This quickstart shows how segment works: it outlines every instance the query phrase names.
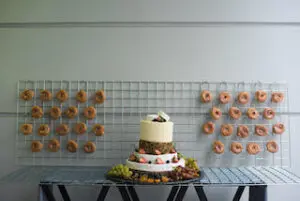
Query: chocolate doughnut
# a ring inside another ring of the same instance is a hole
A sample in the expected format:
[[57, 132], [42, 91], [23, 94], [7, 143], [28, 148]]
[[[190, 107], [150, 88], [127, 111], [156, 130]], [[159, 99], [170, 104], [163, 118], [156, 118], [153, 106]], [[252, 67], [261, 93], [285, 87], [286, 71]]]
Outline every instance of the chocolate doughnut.
[[92, 106], [88, 106], [90, 107], [85, 108], [83, 112], [84, 116], [88, 119], [94, 119], [96, 115], [96, 109]]
[[92, 142], [91, 141], [87, 142], [84, 146], [84, 151], [87, 153], [91, 153], [95, 152], [96, 148], [96, 145]]
[[43, 109], [41, 107], [37, 106], [33, 106], [31, 110], [31, 116], [34, 118], [41, 118], [43, 115]]
[[20, 93], [20, 97], [21, 99], [26, 101], [31, 100], [33, 99], [34, 95], [34, 91], [27, 89], [26, 89]]
[[61, 136], [63, 136], [67, 135], [70, 131], [70, 130], [67, 124], [61, 124], [57, 127], [56, 128], [56, 133]]
[[31, 146], [32, 153], [33, 152], [40, 152], [43, 148], [43, 144], [39, 141], [32, 141]]
[[63, 102], [67, 100], [68, 99], [68, 95], [67, 91], [60, 89], [62, 90], [59, 90], [56, 94], [56, 98], [61, 102]]
[[209, 121], [210, 122], [206, 122], [203, 126], [203, 132], [206, 134], [212, 134], [214, 132], [215, 128], [215, 126], [213, 122]]
[[211, 92], [207, 90], [203, 90], [200, 95], [200, 98], [203, 103], [207, 103], [212, 101], [212, 96]]
[[268, 151], [272, 153], [276, 153], [277, 152], [279, 148], [277, 143], [275, 141], [271, 140], [272, 141], [267, 142], [266, 146]]
[[230, 136], [232, 134], [233, 130], [233, 126], [230, 124], [222, 124], [221, 127], [221, 134], [224, 136]]
[[60, 148], [60, 142], [56, 139], [51, 139], [48, 143], [48, 150], [51, 152], [57, 152]]
[[69, 140], [67, 144], [67, 150], [72, 153], [75, 153], [77, 151], [78, 145], [74, 140]]
[[210, 113], [213, 119], [215, 120], [219, 120], [220, 119], [222, 115], [222, 111], [218, 108], [216, 107], [214, 107], [212, 108]]
[[86, 124], [82, 122], [79, 122], [75, 124], [74, 129], [75, 133], [79, 134], [83, 134], [87, 131], [87, 127]]
[[69, 108], [65, 111], [65, 115], [70, 119], [72, 119], [78, 115], [78, 111], [77, 107], [73, 106], [72, 106], [68, 107]]
[[220, 154], [224, 153], [224, 144], [220, 141], [215, 141], [213, 144], [213, 150], [216, 154]]
[[255, 99], [260, 103], [262, 103], [266, 101], [267, 97], [267, 93], [266, 92], [262, 90], [259, 90], [255, 92]]
[[283, 101], [284, 99], [284, 94], [281, 92], [273, 92], [272, 95], [271, 101], [275, 103], [279, 103]]
[[248, 92], [240, 92], [238, 95], [238, 99], [237, 99], [239, 104], [247, 104], [249, 102], [250, 98], [250, 96]]
[[76, 100], [81, 103], [83, 103], [87, 101], [87, 95], [85, 91], [83, 90], [81, 90], [77, 92], [76, 96]]
[[231, 144], [231, 148], [230, 148], [233, 153], [238, 154], [242, 152], [243, 148], [242, 144], [238, 142], [232, 142]]
[[96, 90], [95, 97], [95, 101], [97, 104], [101, 104], [106, 100], [106, 96], [105, 95], [104, 90], [98, 90], [97, 92]]
[[284, 124], [279, 122], [280, 123], [275, 123], [277, 124], [273, 125], [272, 130], [274, 134], [281, 134], [285, 131], [285, 127]]
[[247, 113], [248, 118], [254, 120], [258, 118], [259, 116], [259, 112], [254, 108], [248, 108]]
[[240, 118], [242, 114], [242, 113], [239, 108], [235, 107], [231, 107], [229, 110], [229, 116], [234, 119], [236, 120]]
[[41, 90], [40, 93], [40, 100], [43, 101], [50, 101], [52, 98], [52, 93], [50, 91], [46, 90]]
[[48, 124], [41, 124], [38, 129], [38, 135], [42, 136], [46, 136], [49, 135], [50, 131], [50, 128]]
[[270, 120], [274, 118], [275, 116], [275, 111], [271, 108], [265, 108], [263, 112], [263, 117], [268, 120]]
[[54, 119], [58, 119], [61, 115], [61, 113], [62, 113], [60, 108], [56, 106], [54, 106], [50, 109], [50, 113], [49, 111], [51, 117]]
[[260, 146], [256, 143], [248, 143], [247, 146], [247, 151], [250, 155], [254, 155], [258, 154], [261, 150]]
[[249, 136], [249, 128], [247, 126], [243, 125], [239, 125], [237, 131], [237, 136], [242, 137], [240, 138], [245, 138]]
[[264, 136], [268, 135], [268, 128], [266, 126], [262, 125], [255, 125], [255, 134], [259, 136]]
[[32, 133], [33, 132], [33, 128], [32, 124], [22, 124], [20, 127], [20, 133], [21, 131], [24, 135], [28, 135]]
[[96, 136], [100, 136], [104, 135], [104, 126], [100, 124], [94, 124], [92, 130], [92, 131]]
[[219, 99], [220, 103], [225, 104], [229, 103], [231, 100], [231, 94], [228, 92], [221, 92], [219, 95]]

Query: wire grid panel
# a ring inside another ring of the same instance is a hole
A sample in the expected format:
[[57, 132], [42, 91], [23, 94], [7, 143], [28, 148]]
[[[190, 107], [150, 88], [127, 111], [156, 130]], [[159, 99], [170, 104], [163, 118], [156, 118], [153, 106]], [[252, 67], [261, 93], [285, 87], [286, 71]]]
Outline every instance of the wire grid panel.
[[[285, 84], [267, 83], [254, 82], [250, 83], [216, 82], [178, 82], [132, 81], [18, 81], [17, 103], [16, 154], [17, 163], [31, 165], [72, 165], [103, 166], [123, 163], [137, 144], [139, 139], [139, 122], [148, 114], [157, 113], [157, 111], [162, 110], [169, 114], [174, 124], [174, 141], [179, 152], [197, 159], [201, 166], [222, 167], [249, 166], [271, 166], [290, 167], [290, 159], [289, 127], [288, 104], [288, 92]], [[251, 135], [245, 139], [239, 139], [235, 133], [227, 138], [220, 135], [220, 126], [224, 123], [229, 123], [233, 125], [236, 133], [236, 127], [241, 124], [249, 125]], [[52, 106], [60, 106], [62, 111], [71, 105], [77, 107], [79, 111], [79, 116], [71, 121], [63, 116], [56, 120], [51, 119], [47, 113]], [[88, 132], [80, 136], [71, 131], [67, 136], [57, 136], [54, 131], [60, 123], [67, 123], [71, 129], [76, 122], [85, 122], [88, 127]], [[257, 120], [249, 120], [244, 113], [248, 107], [256, 107], [260, 112], [266, 107], [273, 107], [276, 111], [276, 117], [272, 120], [265, 120], [261, 117]], [[207, 120], [212, 120], [209, 114], [210, 110], [214, 106], [221, 108], [223, 115], [220, 120], [214, 122], [216, 126], [215, 132], [210, 135], [205, 135], [202, 130], [202, 126]], [[249, 155], [245, 149], [248, 141], [259, 143], [263, 150], [256, 156]], [[235, 98], [240, 91], [248, 91], [251, 95], [251, 102], [247, 105], [238, 105]], [[238, 106], [243, 112], [243, 117], [239, 120], [235, 121], [228, 116], [227, 112], [230, 106]], [[269, 127], [269, 135], [264, 137], [254, 136], [254, 128], [255, 124], [263, 124]], [[95, 106], [97, 113], [96, 118], [92, 120], [86, 120], [82, 114], [83, 109], [90, 105]], [[49, 140], [54, 138], [59, 139], [61, 146], [59, 152], [53, 153], [47, 151], [47, 144]], [[268, 100], [262, 104], [256, 102], [254, 98], [255, 90], [262, 89], [268, 92]], [[220, 155], [213, 153], [211, 146], [214, 140], [221, 140], [225, 146], [225, 153]], [[227, 91], [231, 93], [233, 98], [231, 102], [224, 105], [220, 104], [217, 97], [221, 91]], [[285, 95], [284, 103], [275, 104], [270, 101], [272, 91], [282, 91]], [[43, 118], [35, 119], [31, 117], [30, 110], [33, 105], [40, 105], [45, 113]], [[210, 90], [214, 97], [211, 103], [205, 104], [200, 101], [200, 92], [205, 89]], [[33, 123], [34, 134], [25, 137], [19, 130], [22, 123]], [[277, 122], [284, 122], [286, 129], [283, 135], [272, 135], [272, 125]], [[233, 154], [229, 148], [232, 141], [240, 141], [244, 147], [243, 153], [237, 155]], [[100, 89], [104, 89], [107, 99], [103, 104], [94, 104], [94, 93]], [[105, 126], [105, 136], [95, 136], [90, 132], [94, 123], [99, 123]], [[48, 102], [41, 102], [39, 98], [39, 92], [42, 88], [51, 91], [54, 98]], [[39, 124], [49, 124], [51, 129], [50, 135], [45, 137], [36, 135]], [[279, 151], [274, 154], [269, 153], [265, 147], [267, 140], [276, 140], [279, 146]], [[66, 90], [69, 94], [69, 99], [62, 104], [55, 99], [55, 93], [61, 89]], [[25, 89], [32, 89], [35, 93], [33, 100], [27, 101], [20, 100], [19, 95]], [[79, 144], [77, 153], [71, 153], [66, 150], [66, 142], [72, 138]], [[84, 153], [82, 147], [86, 141], [93, 141], [97, 148], [95, 152], [91, 154]], [[32, 153], [30, 148], [32, 140], [40, 140], [44, 145], [44, 149], [37, 153]], [[76, 102], [75, 95], [80, 89], [87, 91], [88, 99], [86, 103]]]

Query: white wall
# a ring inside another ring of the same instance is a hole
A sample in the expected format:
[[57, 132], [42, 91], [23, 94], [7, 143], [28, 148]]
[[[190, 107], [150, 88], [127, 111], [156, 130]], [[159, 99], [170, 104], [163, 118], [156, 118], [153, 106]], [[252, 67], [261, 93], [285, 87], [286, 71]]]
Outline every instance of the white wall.
[[[29, 3], [13, 1], [6, 2], [0, 1], [0, 22], [109, 21], [188, 21], [267, 22], [272, 22], [276, 24], [223, 24], [211, 26], [189, 27], [137, 27], [49, 28], [3, 28], [4, 24], [0, 24], [0, 85], [1, 97], [0, 112], [12, 112], [16, 110], [15, 105], [16, 83], [18, 79], [117, 80], [227, 80], [241, 81], [245, 80], [278, 81], [285, 80], [289, 83], [290, 95], [290, 109], [294, 112], [300, 112], [299, 80], [300, 50], [300, 27], [296, 24], [286, 26], [283, 22], [300, 22], [300, 3], [295, 1], [290, 4], [273, 1], [251, 1], [252, 3], [242, 3], [238, 1], [230, 3], [221, 2], [217, 4], [204, 2], [185, 4], [186, 9], [176, 1], [167, 1], [161, 4], [142, 2], [131, 4], [125, 4], [120, 1], [113, 1], [88, 4], [78, 2], [73, 4], [47, 2]], [[15, 168], [14, 161], [14, 138], [15, 118], [2, 118], [0, 120], [2, 140], [0, 142], [0, 177]], [[34, 185], [25, 187], [8, 185], [0, 185], [0, 193], [6, 200], [35, 200], [37, 191]], [[297, 190], [298, 186], [269, 187], [269, 194], [270, 200], [297, 200], [300, 194]], [[296, 159], [300, 149], [296, 142], [300, 140], [296, 127], [299, 117], [293, 117], [291, 122], [292, 130], [292, 150], [293, 170], [300, 175], [300, 161]], [[230, 200], [233, 193], [227, 189], [207, 189], [209, 200]], [[164, 200], [168, 192], [158, 188], [156, 195], [152, 194], [150, 189], [143, 189], [137, 192], [146, 192], [142, 197], [148, 200]], [[95, 189], [78, 194], [74, 188], [71, 195], [78, 200], [82, 200], [88, 196], [95, 197], [97, 193]], [[190, 191], [185, 200], [194, 200], [195, 192]], [[116, 195], [109, 193], [110, 200], [121, 199]], [[9, 190], [17, 193], [10, 195]]]

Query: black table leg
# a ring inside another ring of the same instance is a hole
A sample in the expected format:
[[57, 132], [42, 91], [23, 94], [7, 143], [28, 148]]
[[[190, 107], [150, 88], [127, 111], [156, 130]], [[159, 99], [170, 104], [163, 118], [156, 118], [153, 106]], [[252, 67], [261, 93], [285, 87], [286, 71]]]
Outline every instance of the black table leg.
[[169, 195], [167, 199], [167, 201], [173, 201], [176, 195], [179, 188], [179, 186], [173, 186]]
[[58, 185], [58, 187], [64, 201], [71, 201], [71, 200], [66, 189], [64, 185]]
[[181, 186], [179, 189], [179, 190], [176, 196], [175, 201], [182, 201], [184, 197], [189, 186]]
[[131, 200], [127, 191], [126, 187], [124, 186], [117, 186], [122, 197], [123, 201], [131, 201]]
[[139, 201], [139, 198], [135, 190], [134, 186], [128, 186], [127, 188], [130, 195], [133, 201]]
[[249, 201], [267, 201], [267, 185], [263, 185], [259, 186], [250, 186], [249, 193]]
[[207, 198], [205, 193], [203, 189], [203, 186], [194, 186], [195, 189], [197, 193], [198, 197], [200, 201], [207, 201]]
[[51, 190], [50, 191], [50, 186], [48, 185], [40, 185], [43, 192], [47, 200], [48, 201], [55, 201], [55, 198]]
[[239, 186], [234, 196], [233, 201], [239, 201], [244, 191], [245, 187], [246, 186]]
[[109, 190], [110, 186], [102, 186], [101, 190], [97, 199], [97, 201], [104, 201], [106, 197]]

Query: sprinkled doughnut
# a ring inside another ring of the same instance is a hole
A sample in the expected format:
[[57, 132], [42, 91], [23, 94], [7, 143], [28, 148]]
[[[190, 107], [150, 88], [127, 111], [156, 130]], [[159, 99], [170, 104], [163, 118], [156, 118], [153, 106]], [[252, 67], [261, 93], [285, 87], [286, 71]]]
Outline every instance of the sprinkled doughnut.
[[57, 119], [61, 116], [61, 112], [62, 113], [60, 108], [56, 106], [53, 106], [50, 110], [50, 115], [53, 119]]
[[78, 112], [78, 111], [77, 107], [73, 106], [70, 106], [70, 108], [69, 106], [65, 112], [65, 115], [69, 118], [71, 119], [77, 116]]
[[275, 103], [279, 103], [283, 101], [284, 99], [284, 94], [281, 92], [273, 92], [272, 95], [271, 101]]
[[235, 107], [231, 107], [229, 110], [229, 116], [234, 119], [236, 120], [240, 118], [242, 114], [242, 113], [239, 108]]
[[48, 144], [48, 150], [51, 152], [57, 152], [60, 148], [60, 142], [56, 139], [51, 139]]
[[230, 124], [222, 124], [221, 127], [221, 134], [224, 136], [230, 136], [233, 132], [233, 126]]
[[211, 110], [211, 112], [210, 112], [213, 119], [216, 120], [220, 119], [222, 115], [222, 111], [218, 108], [217, 107], [213, 107]]
[[220, 154], [224, 153], [224, 144], [220, 141], [215, 141], [213, 144], [213, 151], [218, 154]]
[[43, 144], [39, 141], [32, 141], [31, 146], [32, 153], [33, 152], [40, 152], [43, 148]]
[[87, 101], [87, 95], [85, 91], [83, 90], [81, 90], [77, 92], [76, 96], [76, 100], [81, 103], [83, 103]]
[[255, 125], [255, 134], [259, 136], [264, 136], [268, 135], [268, 128], [266, 126], [262, 125]]
[[258, 154], [261, 150], [260, 146], [256, 143], [248, 143], [247, 146], [247, 151], [250, 155], [254, 155]]
[[70, 130], [67, 124], [60, 124], [56, 129], [56, 133], [61, 136], [63, 136], [67, 135], [70, 131]]
[[27, 89], [26, 89], [20, 93], [20, 97], [21, 99], [26, 101], [31, 100], [32, 100], [32, 99], [34, 96], [34, 91]]
[[248, 92], [241, 92], [238, 94], [238, 98], [237, 99], [239, 104], [247, 104], [249, 102], [250, 98], [250, 96]]
[[97, 92], [96, 90], [95, 97], [95, 102], [98, 104], [102, 104], [106, 99], [106, 94], [105, 96], [104, 90], [98, 90]]
[[214, 132], [215, 128], [215, 126], [213, 122], [210, 121], [206, 123], [203, 125], [203, 132], [207, 134], [212, 134]]
[[255, 97], [258, 102], [261, 103], [265, 102], [267, 98], [267, 93], [266, 92], [262, 90], [259, 90], [255, 92]]
[[41, 118], [43, 115], [43, 109], [41, 107], [37, 106], [33, 106], [31, 110], [31, 116], [34, 118]]
[[211, 92], [207, 90], [203, 90], [200, 95], [200, 98], [203, 103], [207, 103], [212, 101], [212, 96]]
[[63, 102], [67, 100], [68, 99], [68, 95], [67, 91], [63, 90], [59, 90], [56, 94], [56, 98], [61, 102]]
[[73, 153], [77, 151], [78, 145], [74, 140], [69, 140], [67, 144], [67, 149], [68, 151]]
[[231, 144], [231, 148], [230, 148], [233, 153], [238, 154], [242, 152], [243, 148], [242, 144], [238, 142], [232, 142]]
[[32, 124], [22, 124], [20, 127], [20, 133], [21, 131], [24, 135], [28, 135], [32, 133], [33, 132], [33, 128]]
[[271, 108], [265, 108], [263, 112], [263, 117], [268, 120], [270, 120], [274, 118], [275, 116], [275, 111]]
[[87, 125], [86, 124], [82, 122], [79, 122], [75, 124], [74, 129], [75, 133], [80, 134], [84, 134], [87, 130]]
[[87, 153], [91, 153], [95, 152], [96, 148], [96, 145], [92, 142], [91, 141], [87, 142], [84, 146], [84, 151]]
[[247, 126], [243, 125], [239, 125], [237, 131], [237, 136], [242, 137], [240, 138], [245, 138], [249, 136], [249, 128]]
[[50, 128], [48, 124], [41, 124], [38, 129], [38, 135], [42, 136], [46, 136], [49, 135], [50, 131]]
[[104, 126], [100, 124], [97, 124], [93, 125], [92, 131], [96, 136], [100, 136], [104, 135]]
[[272, 141], [267, 142], [266, 146], [268, 151], [272, 153], [276, 153], [277, 152], [279, 148], [277, 143], [275, 141], [271, 140]]
[[277, 124], [273, 125], [272, 130], [274, 134], [281, 134], [285, 131], [285, 127], [284, 124], [279, 122], [280, 123], [275, 123]]
[[92, 106], [88, 106], [90, 107], [85, 108], [83, 112], [84, 116], [88, 119], [92, 119], [95, 118], [96, 114], [96, 109]]
[[221, 92], [219, 95], [219, 99], [220, 103], [225, 104], [229, 103], [231, 100], [231, 94], [228, 92]]
[[52, 98], [52, 93], [50, 91], [46, 90], [41, 90], [40, 93], [40, 100], [43, 101], [50, 101]]
[[254, 108], [248, 108], [247, 113], [248, 118], [254, 120], [258, 118], [259, 116], [259, 112]]

